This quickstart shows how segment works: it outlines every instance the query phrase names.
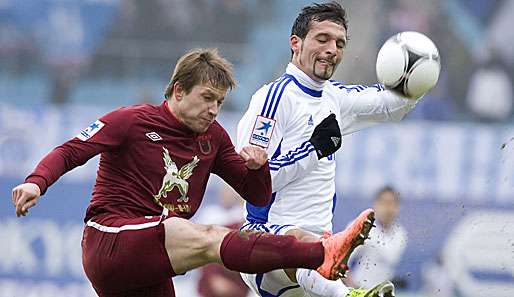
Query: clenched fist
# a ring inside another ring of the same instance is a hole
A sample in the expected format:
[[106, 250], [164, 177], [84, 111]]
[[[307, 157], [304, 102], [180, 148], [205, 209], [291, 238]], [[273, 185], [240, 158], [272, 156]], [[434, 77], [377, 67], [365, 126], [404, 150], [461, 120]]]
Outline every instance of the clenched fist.
[[40, 188], [36, 184], [30, 183], [25, 183], [17, 186], [12, 190], [12, 200], [15, 207], [17, 216], [24, 216], [28, 213], [28, 209], [36, 204], [41, 194]]
[[264, 165], [267, 162], [268, 158], [267, 154], [265, 150], [259, 147], [255, 146], [247, 146], [242, 148], [240, 155], [245, 162], [246, 167], [252, 170], [254, 170], [258, 169]]

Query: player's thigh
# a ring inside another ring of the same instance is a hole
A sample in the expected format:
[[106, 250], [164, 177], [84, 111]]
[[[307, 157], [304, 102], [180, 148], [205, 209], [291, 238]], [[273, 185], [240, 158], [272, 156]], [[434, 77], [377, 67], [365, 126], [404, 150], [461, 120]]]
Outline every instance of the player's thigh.
[[184, 219], [173, 217], [162, 222], [165, 228], [165, 246], [174, 271], [178, 274], [181, 274], [198, 267], [214, 262], [221, 263], [219, 253], [221, 242], [230, 229], [216, 225], [206, 225], [196, 224]]
[[83, 264], [86, 274], [97, 291], [107, 294], [118, 294], [125, 293], [129, 290], [140, 290], [168, 282], [174, 274], [164, 244], [164, 227], [157, 218], [116, 219], [88, 225], [85, 229], [82, 243], [83, 251]]

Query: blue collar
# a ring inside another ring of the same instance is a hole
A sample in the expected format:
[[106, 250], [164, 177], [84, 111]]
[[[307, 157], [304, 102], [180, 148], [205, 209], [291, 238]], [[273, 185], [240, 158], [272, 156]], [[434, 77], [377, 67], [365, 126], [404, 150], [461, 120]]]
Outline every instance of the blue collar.
[[322, 97], [322, 90], [318, 91], [318, 90], [311, 89], [301, 84], [293, 75], [285, 73], [284, 76], [292, 79], [297, 86], [305, 93], [313, 97], [317, 97], [318, 98]]

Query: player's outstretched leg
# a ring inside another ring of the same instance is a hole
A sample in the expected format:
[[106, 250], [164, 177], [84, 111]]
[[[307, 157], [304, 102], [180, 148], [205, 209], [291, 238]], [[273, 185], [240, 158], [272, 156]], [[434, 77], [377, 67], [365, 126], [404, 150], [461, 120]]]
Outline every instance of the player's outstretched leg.
[[385, 281], [368, 290], [364, 289], [351, 289], [350, 293], [346, 296], [349, 297], [395, 297], [394, 285], [389, 281]]
[[371, 208], [360, 214], [351, 225], [342, 232], [322, 238], [320, 242], [302, 242], [289, 235], [282, 236], [259, 232], [254, 232], [231, 230], [220, 226], [210, 225], [199, 225], [177, 217], [168, 218], [163, 223], [165, 230], [165, 247], [175, 274], [180, 274], [200, 266], [214, 262], [221, 263], [229, 269], [246, 273], [263, 273], [278, 269], [291, 268], [299, 268], [316, 269], [325, 278], [334, 280], [343, 276], [347, 269], [347, 263], [351, 253], [358, 246], [362, 244], [367, 237], [374, 221], [374, 213]]
[[324, 248], [324, 262], [317, 270], [322, 276], [328, 279], [333, 280], [344, 277], [345, 274], [348, 269], [348, 261], [353, 250], [358, 246], [363, 244], [365, 239], [367, 239], [370, 231], [373, 226], [374, 218], [374, 213], [373, 209], [368, 209], [364, 211], [343, 231], [330, 236], [325, 236], [320, 239]]
[[175, 217], [163, 221], [165, 229], [165, 247], [174, 272], [180, 274], [209, 263], [222, 263], [227, 269], [247, 273], [263, 273], [278, 269], [291, 268], [299, 268], [315, 269], [323, 263], [324, 253], [324, 248], [321, 242], [301, 242], [293, 236], [286, 236], [274, 235], [262, 232], [231, 230], [220, 226], [195, 224], [187, 220]]

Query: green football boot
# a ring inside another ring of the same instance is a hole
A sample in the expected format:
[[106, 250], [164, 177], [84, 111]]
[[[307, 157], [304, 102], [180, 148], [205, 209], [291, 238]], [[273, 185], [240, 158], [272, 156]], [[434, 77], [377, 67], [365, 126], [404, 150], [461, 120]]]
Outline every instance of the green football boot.
[[390, 281], [385, 281], [368, 290], [364, 289], [351, 289], [349, 293], [348, 292], [347, 297], [395, 297], [394, 286]]

